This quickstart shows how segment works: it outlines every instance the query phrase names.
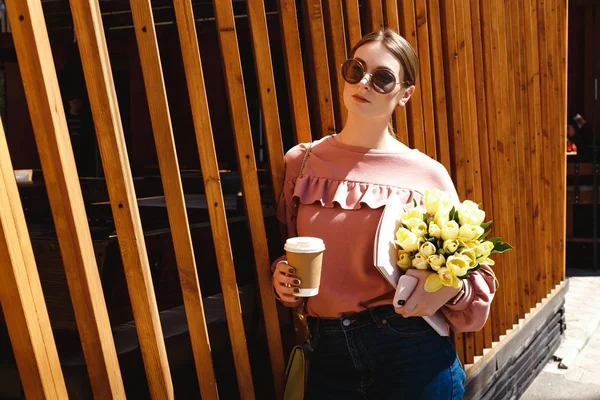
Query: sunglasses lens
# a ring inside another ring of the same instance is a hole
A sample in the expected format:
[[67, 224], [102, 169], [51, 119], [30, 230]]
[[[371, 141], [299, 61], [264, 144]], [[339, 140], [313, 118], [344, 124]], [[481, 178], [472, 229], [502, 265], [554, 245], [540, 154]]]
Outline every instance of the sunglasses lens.
[[396, 80], [394, 75], [390, 71], [384, 70], [378, 70], [373, 74], [372, 79], [373, 88], [380, 93], [385, 94], [389, 93], [395, 88], [396, 84]]
[[355, 84], [359, 82], [363, 78], [364, 74], [364, 70], [361, 64], [356, 60], [351, 59], [344, 62], [342, 66], [342, 75], [345, 81], [351, 84]]

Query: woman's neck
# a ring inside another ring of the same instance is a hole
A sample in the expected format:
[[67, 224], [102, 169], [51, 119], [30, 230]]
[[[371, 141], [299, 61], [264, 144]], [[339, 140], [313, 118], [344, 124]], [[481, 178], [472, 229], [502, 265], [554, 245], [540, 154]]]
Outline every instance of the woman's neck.
[[350, 113], [348, 113], [347, 119], [343, 129], [339, 134], [337, 139], [342, 143], [363, 148], [378, 149], [396, 149], [400, 146], [405, 148], [405, 146], [391, 136], [388, 130], [388, 122], [384, 119], [370, 119]]

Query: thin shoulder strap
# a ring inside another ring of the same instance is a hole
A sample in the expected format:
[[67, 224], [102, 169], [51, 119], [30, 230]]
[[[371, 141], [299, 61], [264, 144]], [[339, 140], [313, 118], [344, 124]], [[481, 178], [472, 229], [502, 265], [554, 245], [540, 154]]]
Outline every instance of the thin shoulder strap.
[[303, 159], [298, 177], [302, 177], [303, 171], [307, 162], [309, 154], [310, 154], [312, 147], [312, 142], [308, 144], [307, 150]]

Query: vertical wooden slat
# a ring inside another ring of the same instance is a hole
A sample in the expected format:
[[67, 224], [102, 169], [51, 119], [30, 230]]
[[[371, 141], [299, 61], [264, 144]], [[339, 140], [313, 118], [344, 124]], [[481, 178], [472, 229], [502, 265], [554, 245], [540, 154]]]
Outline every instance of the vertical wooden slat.
[[[482, 30], [482, 34], [484, 53], [484, 73], [486, 82], [497, 82], [494, 78], [498, 63], [498, 56], [494, 51], [492, 21], [493, 16], [491, 3], [485, 0], [481, 0], [480, 3]], [[496, 89], [497, 85], [491, 83], [486, 89], [486, 110], [488, 125], [489, 162], [491, 175], [494, 182], [498, 183], [500, 174], [499, 158], [496, 150], [497, 146], [497, 141], [496, 136], [498, 128], [496, 102]], [[492, 341], [498, 341], [500, 336], [505, 330], [505, 314], [504, 295], [506, 283], [504, 279], [505, 271], [502, 267], [496, 267], [495, 271], [500, 284], [491, 308]], [[491, 200], [492, 209], [485, 210], [489, 218], [498, 215], [502, 215], [502, 198], [497, 189]], [[495, 236], [501, 236], [499, 218], [493, 226]], [[496, 260], [498, 266], [500, 260]]]
[[[269, 260], [267, 249], [266, 235], [260, 198], [259, 187], [247, 107], [244, 90], [243, 80], [232, 6], [231, 2], [220, 2], [213, 0], [221, 47], [223, 64], [226, 75], [229, 102], [236, 142], [236, 146], [244, 196], [256, 263], [260, 279], [270, 279]], [[242, 398], [253, 398], [252, 381], [240, 383]], [[251, 378], [249, 369], [246, 377]], [[238, 367], [238, 376], [240, 376], [240, 367]]]
[[361, 27], [360, 14], [358, 0], [344, 0], [344, 14], [346, 19], [347, 45], [347, 51], [350, 55], [351, 50], [356, 43], [361, 39], [362, 35]]
[[[499, 98], [496, 104], [503, 116], [499, 120], [499, 129], [497, 133], [498, 145], [497, 149], [502, 163], [499, 169], [505, 173], [497, 178], [501, 180], [502, 197], [501, 195], [503, 213], [509, 213], [513, 218], [503, 218], [501, 214], [497, 214], [502, 226], [500, 231], [509, 243], [516, 243], [516, 230], [514, 216], [518, 211], [514, 208], [515, 189], [517, 185], [514, 179], [505, 179], [507, 171], [511, 177], [517, 176], [514, 155], [514, 119], [513, 114], [514, 108], [510, 102], [510, 94], [508, 90], [509, 82], [508, 70], [505, 66], [507, 62], [502, 62], [496, 75], [502, 83], [498, 86]], [[501, 262], [508, 275], [505, 279], [507, 312], [505, 321], [507, 329], [510, 329], [517, 320], [518, 285], [516, 272], [519, 262], [515, 251], [512, 251], [495, 258]], [[498, 29], [495, 37], [497, 49], [499, 53], [499, 60], [507, 60], [507, 41], [505, 32], [507, 31], [506, 18], [506, 3], [499, 1], [494, 4], [496, 10], [495, 19]]]
[[[190, 2], [183, 0], [175, 0], [174, 5], [177, 25], [189, 94], [192, 115], [200, 159], [205, 191], [208, 204], [217, 205], [208, 208], [213, 238], [228, 238], [229, 236], [222, 191], [209, 113], [201, 61], [192, 6]], [[201, 319], [201, 330], [198, 334], [191, 331], [192, 318], [188, 317], [188, 323], [190, 327], [192, 342], [194, 349], [198, 354], [195, 358], [198, 379], [202, 398], [216, 399], [218, 396], [211, 356], [209, 339], [204, 315]], [[229, 240], [215, 241], [215, 252], [219, 268], [228, 271], [234, 269], [231, 247]], [[203, 313], [201, 296], [197, 304], [201, 307], [198, 311]]]
[[116, 396], [124, 397], [124, 389], [93, 248], [74, 158], [69, 139], [67, 126], [41, 4], [34, 0], [16, 0], [6, 4], [14, 42], [35, 136], [65, 270], [94, 396], [100, 398]]
[[365, 28], [366, 30], [365, 34], [370, 32], [377, 31], [383, 29], [384, 25], [383, 15], [382, 0], [365, 0], [364, 4], [366, 15], [366, 24]]
[[296, 143], [312, 141], [304, 72], [300, 44], [298, 24], [296, 13], [296, 5], [295, 0], [279, 0], [278, 5], [281, 37], [284, 51], [284, 57], [286, 65], [286, 71], [291, 112], [294, 128]]
[[71, 5], [74, 23], [78, 34], [78, 42], [101, 154], [120, 248], [139, 340], [151, 394], [155, 398], [173, 398], [173, 391], [151, 275], [136, 198], [117, 101], [108, 52], [106, 44], [99, 5], [95, 2], [72, 1]]
[[[394, 120], [397, 139], [408, 146], [409, 142], [407, 123], [406, 107], [402, 106], [397, 106], [394, 112]], [[385, 0], [385, 22], [387, 27], [399, 33], [400, 32], [399, 25], [399, 20], [398, 9], [396, 0]]]
[[431, 57], [432, 82], [434, 102], [434, 113], [436, 133], [436, 142], [437, 146], [436, 151], [438, 161], [442, 163], [449, 172], [451, 170], [450, 149], [448, 126], [448, 120], [446, 96], [444, 77], [444, 69], [442, 43], [442, 31], [441, 26], [439, 0], [427, 0], [427, 7]]
[[[283, 151], [274, 79], [269, 44], [269, 38], [263, 0], [249, 0], [247, 4], [249, 17], [260, 98], [264, 117], [270, 168], [274, 191], [277, 197], [282, 190], [284, 178]], [[270, 268], [265, 267], [269, 264], [268, 252], [265, 241], [256, 243], [256, 245], [266, 247], [259, 253], [263, 258], [256, 258], [257, 274], [265, 320], [265, 324], [271, 359], [272, 372], [278, 399], [283, 397], [285, 368], [282, 344], [279, 326], [279, 319], [271, 281]], [[344, 45], [340, 47], [344, 52]], [[343, 40], [343, 33], [340, 38]]]
[[[485, 74], [483, 64], [483, 48], [481, 24], [481, 16], [478, 1], [470, 1], [471, 24], [473, 45], [473, 53], [475, 88], [475, 98], [477, 110], [477, 133], [479, 145], [480, 179], [479, 177], [483, 207], [484, 211], [489, 212], [492, 210], [492, 199], [493, 195], [492, 186], [487, 182], [493, 182], [490, 169], [489, 156], [489, 148], [487, 127]], [[483, 355], [483, 348], [490, 348], [492, 343], [491, 320], [489, 318], [481, 332], [475, 334], [475, 351], [477, 355]]]
[[[423, 113], [421, 87], [421, 82], [419, 78], [416, 83], [416, 89], [407, 105], [407, 117], [409, 133], [410, 145], [424, 153], [426, 152], [425, 143], [425, 137], [423, 121]], [[417, 29], [415, 19], [414, 0], [399, 0], [400, 28], [400, 33], [413, 47], [418, 52], [418, 46], [416, 32]]]
[[[543, 176], [541, 152], [541, 119], [540, 86], [537, 20], [537, 1], [532, 1], [524, 5], [523, 12], [523, 26], [525, 30], [525, 42], [528, 122], [529, 140], [529, 151], [526, 157], [530, 164], [530, 183], [533, 194], [531, 207], [532, 213], [531, 224], [535, 232], [539, 234], [541, 243], [544, 222], [541, 217], [541, 210], [544, 204], [543, 199], [543, 186], [542, 182]], [[537, 252], [532, 261], [529, 280], [532, 284], [531, 288], [530, 303], [532, 307], [544, 296], [541, 283], [541, 272], [545, 258]]]
[[[451, 152], [454, 163], [452, 170], [455, 183], [458, 194], [464, 198], [466, 190], [465, 154], [462, 150], [463, 146], [463, 140], [461, 96], [465, 95], [460, 91], [460, 78], [458, 50], [456, 35], [455, 4], [455, 0], [451, 0], [441, 3], [441, 12], [443, 20], [443, 24], [442, 28], [444, 33], [443, 48], [443, 52], [446, 68], [445, 72], [446, 92], [448, 95], [448, 106], [451, 111], [449, 121], [449, 127], [451, 146]], [[466, 351], [468, 346], [465, 342], [466, 335], [462, 334], [455, 334], [455, 344], [463, 363], [467, 363]]]
[[428, 17], [426, 4], [426, 0], [415, 0], [415, 13], [418, 42], [418, 46], [417, 50], [419, 59], [419, 76], [422, 104], [425, 141], [425, 150], [426, 154], [435, 159], [437, 158], [437, 152], [435, 124], [431, 66], [430, 56], [430, 45], [428, 27]]
[[0, 121], [0, 303], [11, 341], [13, 351], [25, 394], [29, 398], [64, 399], [68, 397], [48, 314], [36, 265], [11, 161], [2, 121]]
[[[515, 139], [514, 141], [518, 147], [515, 152], [518, 175], [518, 185], [520, 194], [515, 199], [515, 203], [518, 207], [518, 211], [515, 216], [518, 226], [528, 226], [530, 222], [528, 210], [531, 210], [531, 200], [532, 194], [527, 165], [528, 161], [526, 155], [529, 151], [527, 124], [526, 72], [525, 43], [522, 23], [523, 7], [522, 3], [518, 2], [509, 8], [507, 16], [509, 23], [509, 30], [512, 35], [510, 42], [508, 58], [512, 59], [514, 68], [512, 82], [512, 88], [508, 91], [514, 93], [514, 108], [516, 120]], [[531, 241], [526, 239], [530, 236], [521, 230], [517, 230], [517, 238], [519, 245], [515, 250], [521, 263], [517, 271], [520, 296], [517, 309], [519, 318], [523, 318], [531, 307], [528, 295], [531, 291], [529, 278], [529, 270], [532, 266], [531, 254], [534, 250], [530, 248]]]
[[343, 12], [342, 11], [342, 0], [330, 0], [325, 3], [326, 20], [329, 22], [325, 24], [326, 37], [330, 39], [327, 42], [329, 46], [329, 54], [333, 54], [329, 59], [330, 76], [332, 83], [332, 91], [336, 126], [342, 127], [345, 125], [347, 113], [343, 100], [343, 90], [345, 82], [342, 77], [341, 72], [341, 66], [347, 57]]
[[306, 0], [304, 3], [306, 19], [305, 23], [308, 24], [309, 38], [309, 44], [311, 49], [312, 61], [308, 66], [314, 74], [314, 81], [316, 92], [317, 111], [319, 124], [319, 130], [315, 132], [317, 138], [336, 133], [329, 73], [327, 48], [324, 27], [323, 11], [321, 0]]
[[[548, 71], [548, 34], [546, 18], [546, 0], [538, 0], [537, 18], [540, 72], [541, 133], [541, 146], [539, 154], [543, 161], [542, 187], [545, 199], [551, 198], [551, 160], [550, 133], [550, 122], [549, 107], [550, 95]], [[542, 218], [542, 230], [541, 234], [542, 244], [542, 264], [543, 270], [541, 276], [542, 291], [544, 296], [550, 291], [551, 283], [551, 270], [553, 263], [550, 264], [552, 252], [552, 240], [551, 235], [552, 229], [545, 221], [551, 221], [549, 213], [550, 207], [546, 206], [541, 208], [539, 217]]]
[[[567, 60], [568, 56], [568, 0], [559, 0], [558, 28], [559, 36], [558, 40], [560, 45], [559, 50], [559, 57], [560, 73], [557, 78], [560, 82], [560, 93], [558, 98], [562, 100], [560, 107], [560, 122], [559, 129], [561, 129], [563, 138], [560, 139], [562, 143], [566, 143], [566, 122], [568, 117], [567, 113], [568, 87], [568, 64]], [[564, 262], [560, 269], [559, 281], [566, 279], [566, 244], [563, 244], [562, 251], [558, 258]], [[561, 167], [560, 178], [562, 182], [566, 182], [566, 160], [561, 162]], [[566, 191], [563, 191], [562, 209], [566, 211]], [[566, 237], [566, 219], [562, 229], [565, 233], [560, 236], [564, 241]]]

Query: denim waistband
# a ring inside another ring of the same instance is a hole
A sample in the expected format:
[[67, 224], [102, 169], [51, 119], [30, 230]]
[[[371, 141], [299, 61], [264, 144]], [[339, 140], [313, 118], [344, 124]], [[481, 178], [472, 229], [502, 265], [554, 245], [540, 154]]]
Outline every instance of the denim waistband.
[[428, 328], [432, 329], [423, 318], [415, 317], [405, 318], [396, 313], [392, 305], [382, 305], [339, 318], [323, 318], [308, 316], [307, 318], [308, 326], [313, 333], [326, 333], [341, 332], [366, 327], [372, 325], [380, 327], [387, 324], [387, 319], [394, 317], [396, 321], [401, 320], [403, 325], [405, 324], [407, 329], [423, 330]]

